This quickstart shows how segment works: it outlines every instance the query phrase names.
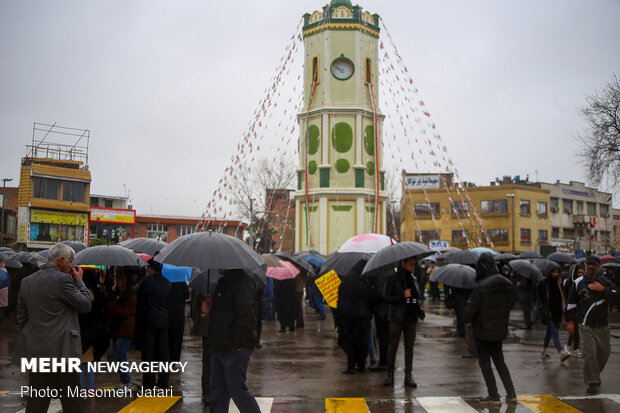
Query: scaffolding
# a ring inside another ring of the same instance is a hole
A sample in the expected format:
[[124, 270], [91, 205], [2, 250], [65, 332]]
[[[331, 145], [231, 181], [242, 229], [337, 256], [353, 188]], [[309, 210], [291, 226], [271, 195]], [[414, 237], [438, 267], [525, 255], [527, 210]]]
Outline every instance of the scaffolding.
[[34, 159], [47, 159], [51, 160], [81, 162], [83, 165], [80, 169], [88, 170], [88, 151], [90, 135], [90, 131], [86, 129], [82, 129], [59, 126], [55, 123], [51, 124], [38, 123], [36, 121], [33, 126], [32, 141], [30, 145], [26, 145], [27, 149], [27, 155], [22, 161], [22, 165]]

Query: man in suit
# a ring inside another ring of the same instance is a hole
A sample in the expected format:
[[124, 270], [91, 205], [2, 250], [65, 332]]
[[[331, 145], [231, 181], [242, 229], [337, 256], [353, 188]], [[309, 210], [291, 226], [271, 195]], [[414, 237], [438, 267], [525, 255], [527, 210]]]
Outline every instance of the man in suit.
[[[73, 266], [74, 250], [65, 244], [57, 244], [49, 250], [47, 264], [42, 269], [23, 279], [18, 297], [17, 322], [21, 330], [17, 341], [14, 362], [20, 363], [22, 358], [54, 357], [59, 358], [80, 358], [82, 353], [78, 312], [87, 314], [92, 308], [92, 295], [82, 280], [83, 273], [81, 268]], [[79, 372], [53, 373], [30, 372], [29, 385], [34, 389], [59, 389], [61, 403], [64, 413], [83, 412], [84, 407], [82, 398], [67, 398], [67, 387], [79, 386]], [[29, 397], [26, 409], [26, 413], [47, 412], [51, 397]]]

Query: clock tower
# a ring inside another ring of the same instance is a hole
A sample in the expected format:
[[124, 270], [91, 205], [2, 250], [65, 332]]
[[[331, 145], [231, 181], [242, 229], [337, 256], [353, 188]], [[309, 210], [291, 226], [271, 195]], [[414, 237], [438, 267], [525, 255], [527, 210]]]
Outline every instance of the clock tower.
[[324, 254], [332, 253], [349, 238], [362, 233], [385, 233], [386, 201], [381, 133], [384, 116], [378, 110], [379, 79], [378, 61], [379, 16], [362, 10], [361, 6], [353, 6], [349, 0], [333, 0], [321, 10], [304, 15], [303, 35], [305, 56], [304, 73], [304, 103], [298, 117], [300, 127], [298, 180], [296, 194], [296, 250], [314, 249]]

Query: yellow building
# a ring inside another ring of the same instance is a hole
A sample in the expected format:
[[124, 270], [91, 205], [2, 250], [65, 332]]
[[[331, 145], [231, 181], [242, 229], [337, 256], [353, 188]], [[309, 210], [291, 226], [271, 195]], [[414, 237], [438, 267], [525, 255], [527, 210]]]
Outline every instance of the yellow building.
[[451, 174], [406, 174], [403, 180], [403, 197], [401, 201], [401, 240], [406, 241], [415, 241], [427, 244], [435, 240], [447, 241], [450, 246], [461, 248], [491, 247], [498, 251], [518, 253], [531, 250], [540, 251], [541, 247], [550, 245], [550, 235], [551, 225], [549, 217], [550, 194], [549, 190], [521, 184], [508, 184], [479, 187], [470, 186], [459, 190], [453, 188]]
[[[21, 162], [18, 204], [18, 236], [17, 243], [29, 249], [47, 249], [57, 242], [66, 240], [83, 242], [88, 240], [90, 203], [90, 192], [91, 174], [88, 168], [87, 144], [81, 146], [76, 143], [71, 145], [50, 142], [33, 138], [33, 143], [28, 147], [29, 153]], [[35, 124], [35, 133], [48, 127], [49, 135], [69, 133], [75, 133], [75, 129], [65, 128], [49, 125]], [[84, 133], [76, 135], [84, 137]]]

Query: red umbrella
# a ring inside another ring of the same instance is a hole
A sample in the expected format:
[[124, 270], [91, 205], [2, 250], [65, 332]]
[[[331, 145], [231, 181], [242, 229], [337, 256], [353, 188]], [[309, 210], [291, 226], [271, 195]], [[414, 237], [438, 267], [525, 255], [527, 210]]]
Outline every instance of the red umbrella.
[[613, 263], [617, 263], [618, 261], [616, 258], [610, 255], [602, 255], [604, 256], [600, 256], [601, 264]]
[[295, 265], [288, 261], [281, 260], [281, 267], [267, 267], [267, 271], [266, 276], [278, 280], [294, 279], [300, 271]]

